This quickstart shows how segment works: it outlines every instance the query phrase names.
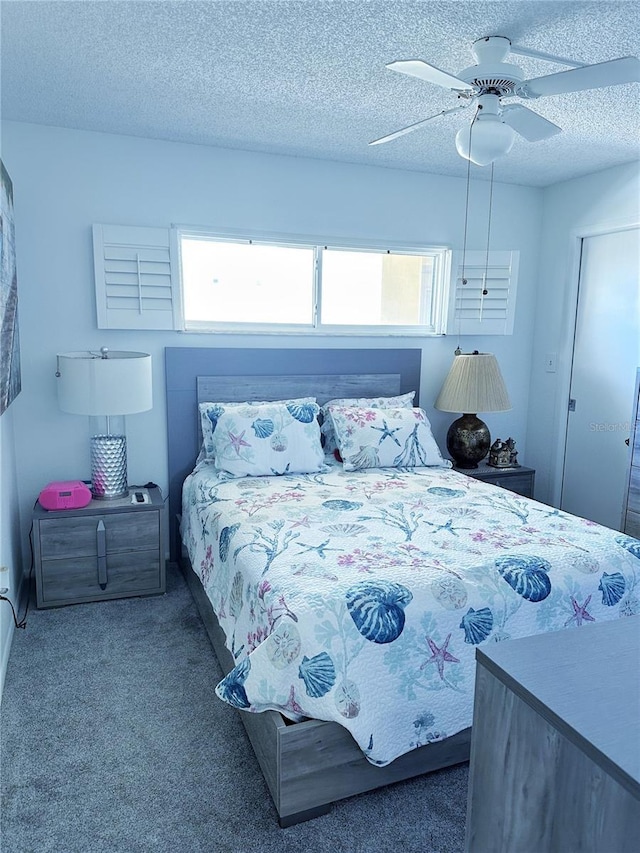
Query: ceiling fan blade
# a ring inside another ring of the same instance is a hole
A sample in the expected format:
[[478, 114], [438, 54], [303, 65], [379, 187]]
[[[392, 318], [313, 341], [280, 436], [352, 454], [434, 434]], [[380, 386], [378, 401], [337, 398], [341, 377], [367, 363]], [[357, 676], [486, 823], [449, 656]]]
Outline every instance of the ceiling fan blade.
[[584, 67], [590, 63], [587, 63], [562, 57], [533, 49], [518, 46], [512, 44], [509, 48], [509, 53], [511, 54], [534, 58], [565, 65], [573, 67]]
[[386, 65], [386, 68], [436, 84], [457, 91], [474, 91], [474, 87], [461, 79], [421, 60], [405, 60], [401, 61], [396, 61]]
[[449, 114], [459, 112], [467, 108], [469, 104], [465, 104], [448, 110], [444, 110], [425, 119], [419, 121], [399, 130], [368, 143], [370, 146], [382, 144], [393, 140], [399, 137], [412, 132], [418, 129], [428, 122], [435, 118]]
[[640, 60], [636, 57], [630, 56], [573, 69], [525, 81], [517, 86], [516, 93], [522, 97], [537, 98], [537, 97], [599, 88], [633, 82], [640, 82]]
[[543, 140], [561, 132], [561, 128], [520, 103], [506, 106], [502, 110], [503, 121], [524, 138], [531, 142]]

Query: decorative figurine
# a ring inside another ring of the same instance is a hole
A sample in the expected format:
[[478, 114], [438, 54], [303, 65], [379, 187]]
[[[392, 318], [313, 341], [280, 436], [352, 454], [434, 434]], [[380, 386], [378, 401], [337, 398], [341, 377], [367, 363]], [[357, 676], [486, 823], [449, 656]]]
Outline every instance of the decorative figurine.
[[510, 437], [505, 442], [498, 438], [494, 442], [490, 448], [488, 466], [499, 468], [508, 468], [519, 467], [517, 460], [518, 451], [515, 448], [515, 441]]

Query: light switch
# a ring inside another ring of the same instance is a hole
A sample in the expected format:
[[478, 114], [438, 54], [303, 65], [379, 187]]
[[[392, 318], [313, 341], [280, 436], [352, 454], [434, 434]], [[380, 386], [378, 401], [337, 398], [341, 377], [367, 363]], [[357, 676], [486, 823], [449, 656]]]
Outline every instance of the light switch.
[[557, 356], [556, 352], [546, 353], [545, 362], [545, 368], [546, 372], [555, 373], [557, 365]]

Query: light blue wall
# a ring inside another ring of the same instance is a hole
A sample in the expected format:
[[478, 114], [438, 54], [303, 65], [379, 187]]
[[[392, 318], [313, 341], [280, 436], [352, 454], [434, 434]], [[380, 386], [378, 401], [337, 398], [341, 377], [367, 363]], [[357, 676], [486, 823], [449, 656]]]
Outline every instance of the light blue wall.
[[[579, 235], [640, 222], [640, 166], [635, 162], [545, 188], [543, 199], [543, 224], [540, 248], [540, 267], [529, 401], [529, 422], [527, 432], [527, 462], [536, 469], [536, 496], [545, 502], [557, 503], [560, 496], [563, 452], [569, 389], [577, 290]], [[556, 373], [545, 372], [546, 353], [558, 353], [558, 368]]]
[[[22, 572], [20, 549], [19, 501], [14, 432], [14, 414], [17, 399], [3, 414], [0, 420], [0, 588], [8, 588], [7, 597], [17, 605]], [[9, 605], [5, 602], [0, 602], [0, 701], [2, 696], [2, 690], [14, 627], [13, 616]]]
[[[162, 355], [165, 345], [273, 346], [376, 345], [376, 340], [366, 339], [188, 335], [174, 332], [103, 332], [96, 329], [90, 227], [93, 222], [158, 225], [176, 222], [314, 234], [430, 242], [461, 248], [465, 185], [463, 180], [392, 170], [240, 152], [114, 136], [8, 123], [3, 136], [4, 156], [15, 186], [16, 229], [20, 267], [21, 329], [24, 361], [22, 404], [16, 412], [16, 438], [22, 501], [29, 506], [43, 484], [51, 479], [88, 476], [87, 426], [83, 419], [60, 412], [55, 401], [55, 352], [106, 346], [150, 351], [154, 358], [155, 402], [153, 411], [128, 418], [130, 478], [167, 484]], [[494, 189], [492, 233], [494, 249], [521, 249], [520, 274], [515, 333], [511, 337], [462, 340], [463, 346], [496, 351], [512, 396], [513, 411], [487, 419], [491, 428], [518, 438], [524, 453], [528, 384], [542, 195], [540, 190], [499, 184]], [[423, 403], [429, 408], [448, 368], [455, 344], [451, 339], [405, 339], [406, 346], [423, 345], [424, 359]], [[487, 234], [484, 216], [470, 229], [469, 248], [482, 249]], [[452, 418], [446, 414], [430, 412], [440, 436]], [[485, 200], [488, 186], [482, 181], [474, 190]], [[396, 346], [399, 340], [388, 338], [380, 344]]]
[[[441, 444], [452, 417], [431, 408], [451, 361], [456, 341], [450, 338], [426, 339], [195, 335], [172, 332], [99, 331], [96, 327], [91, 235], [92, 222], [167, 226], [172, 223], [221, 226], [341, 237], [434, 243], [462, 249], [465, 180], [447, 177], [296, 158], [249, 153], [8, 122], [2, 128], [3, 159], [14, 184], [24, 390], [14, 404], [15, 448], [23, 543], [27, 535], [33, 503], [43, 485], [57, 479], [89, 477], [88, 420], [58, 411], [54, 373], [56, 352], [104, 347], [151, 352], [154, 366], [154, 409], [127, 419], [130, 482], [156, 481], [166, 492], [167, 478], [163, 354], [164, 346], [422, 346], [423, 354], [422, 404], [426, 406]], [[525, 439], [542, 206], [542, 190], [497, 183], [493, 191], [492, 248], [521, 250], [515, 330], [513, 336], [461, 339], [462, 348], [495, 351], [501, 365], [514, 407], [511, 412], [485, 417], [494, 435], [515, 437], [526, 461]], [[474, 183], [468, 249], [485, 249], [488, 182]]]

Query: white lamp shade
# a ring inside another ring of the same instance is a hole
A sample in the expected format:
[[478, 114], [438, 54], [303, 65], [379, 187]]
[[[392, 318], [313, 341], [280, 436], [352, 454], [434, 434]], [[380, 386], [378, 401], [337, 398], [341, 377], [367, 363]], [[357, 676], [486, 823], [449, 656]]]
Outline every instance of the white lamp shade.
[[480, 166], [488, 165], [509, 152], [515, 140], [515, 131], [509, 126], [503, 123], [498, 116], [487, 115], [478, 118], [474, 121], [470, 131], [468, 127], [460, 129], [456, 135], [455, 142], [458, 153], [464, 158]]
[[152, 409], [152, 381], [151, 354], [121, 351], [108, 351], [105, 358], [99, 353], [83, 351], [58, 354], [58, 402], [62, 411], [91, 416], [108, 416], [132, 414]]
[[476, 414], [480, 412], [497, 412], [510, 410], [511, 406], [507, 390], [495, 356], [489, 353], [457, 354], [435, 403], [435, 408], [443, 411]]

